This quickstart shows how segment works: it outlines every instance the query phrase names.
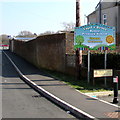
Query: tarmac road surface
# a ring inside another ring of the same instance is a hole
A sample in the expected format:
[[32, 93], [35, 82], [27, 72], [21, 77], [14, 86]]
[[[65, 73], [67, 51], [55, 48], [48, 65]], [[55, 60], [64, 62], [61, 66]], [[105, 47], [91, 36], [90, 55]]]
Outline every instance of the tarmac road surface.
[[2, 62], [0, 65], [0, 69], [2, 64], [2, 81], [0, 84], [0, 89], [2, 85], [2, 118], [74, 118], [74, 117], [54, 104], [49, 101], [41, 95], [36, 92], [20, 79], [17, 72], [15, 70], [8, 59], [7, 59], [5, 55], [1, 53], [0, 56], [0, 61], [2, 56]]

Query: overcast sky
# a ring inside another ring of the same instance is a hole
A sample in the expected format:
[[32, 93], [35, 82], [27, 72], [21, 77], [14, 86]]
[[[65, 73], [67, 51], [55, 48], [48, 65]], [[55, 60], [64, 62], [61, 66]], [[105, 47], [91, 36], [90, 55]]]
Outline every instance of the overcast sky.
[[[17, 35], [20, 31], [27, 30], [33, 32], [31, 33], [35, 33], [39, 34], [42, 33], [46, 31], [52, 31], [56, 32], [59, 30], [63, 30], [64, 28], [62, 23], [64, 22], [68, 23], [70, 22], [74, 22], [75, 24], [76, 14], [75, 16], [76, 8], [76, 0], [34, 0], [0, 0], [0, 29], [0, 34]], [[99, 1], [100, 0], [81, 0], [81, 19], [82, 25], [86, 24], [85, 18], [86, 17], [84, 16], [89, 14], [95, 10], [95, 7]]]

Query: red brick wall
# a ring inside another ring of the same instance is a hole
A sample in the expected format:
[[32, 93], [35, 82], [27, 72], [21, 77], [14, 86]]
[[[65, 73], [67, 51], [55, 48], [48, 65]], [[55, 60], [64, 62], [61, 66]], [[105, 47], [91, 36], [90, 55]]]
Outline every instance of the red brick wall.
[[38, 66], [52, 70], [56, 70], [62, 72], [65, 70], [65, 38], [66, 40], [65, 36], [66, 38], [65, 34], [56, 34], [54, 35], [41, 36], [39, 37], [35, 40], [36, 47], [36, 51], [37, 55], [36, 53], [37, 62]]

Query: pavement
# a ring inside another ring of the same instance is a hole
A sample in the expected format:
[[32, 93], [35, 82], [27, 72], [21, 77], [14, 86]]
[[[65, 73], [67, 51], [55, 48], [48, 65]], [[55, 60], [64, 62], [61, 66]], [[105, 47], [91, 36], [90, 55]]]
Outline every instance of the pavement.
[[[107, 91], [103, 92], [96, 92], [86, 93], [84, 94], [98, 99], [103, 100], [112, 104], [113, 104], [114, 95], [113, 91]], [[118, 104], [117, 102], [116, 105], [120, 106], [119, 102]], [[118, 91], [118, 92], [120, 96], [120, 91]], [[118, 95], [118, 99], [119, 101], [119, 97]]]
[[[65, 83], [57, 79], [53, 78], [49, 75], [43, 72], [42, 69], [38, 69], [34, 66], [26, 61], [22, 58], [8, 51], [5, 51], [5, 52], [11, 59], [14, 63], [19, 69], [21, 73], [24, 74], [25, 79], [28, 79], [28, 81], [31, 81], [30, 86], [33, 86], [31, 85], [32, 83], [35, 87], [37, 84], [37, 88], [36, 90], [40, 89], [43, 91], [46, 91], [45, 94], [47, 96], [46, 94], [50, 94], [48, 95], [48, 99], [50, 98], [51, 101], [54, 102], [62, 107], [66, 106], [65, 107], [65, 109], [67, 109], [77, 117], [81, 119], [82, 117], [86, 119], [92, 119], [109, 120], [114, 118], [115, 120], [120, 119], [120, 111], [118, 105], [111, 104], [110, 102], [106, 102], [100, 99], [92, 97], [89, 96], [79, 92]], [[79, 114], [80, 112], [81, 114], [81, 115]], [[45, 93], [43, 92], [43, 94]]]

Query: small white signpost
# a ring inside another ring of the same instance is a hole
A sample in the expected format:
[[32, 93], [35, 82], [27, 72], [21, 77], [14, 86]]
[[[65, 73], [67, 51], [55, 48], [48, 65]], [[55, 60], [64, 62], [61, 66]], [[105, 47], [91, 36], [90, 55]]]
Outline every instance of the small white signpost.
[[94, 70], [94, 77], [112, 77], [113, 75], [113, 70], [111, 69], [100, 69], [98, 70]]
[[[93, 74], [94, 78], [105, 77], [105, 87], [106, 85], [106, 77], [112, 77], [113, 75], [113, 70], [111, 69], [97, 69], [99, 70], [94, 70]], [[93, 84], [95, 84], [95, 81], [93, 79]]]

